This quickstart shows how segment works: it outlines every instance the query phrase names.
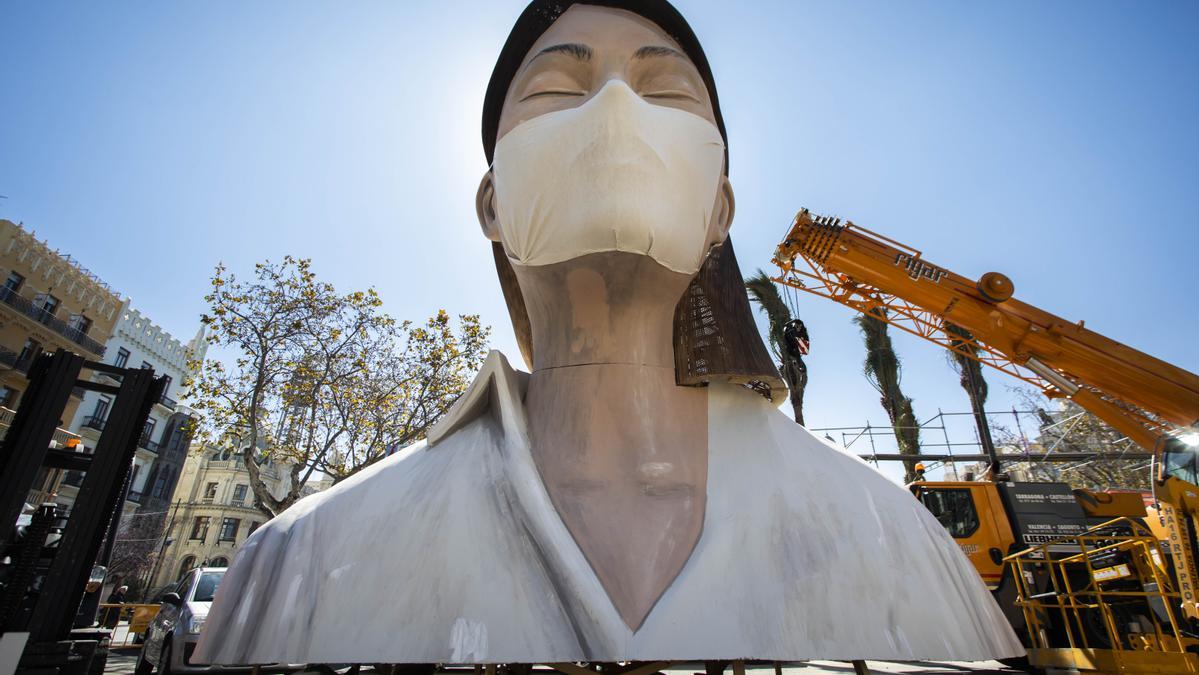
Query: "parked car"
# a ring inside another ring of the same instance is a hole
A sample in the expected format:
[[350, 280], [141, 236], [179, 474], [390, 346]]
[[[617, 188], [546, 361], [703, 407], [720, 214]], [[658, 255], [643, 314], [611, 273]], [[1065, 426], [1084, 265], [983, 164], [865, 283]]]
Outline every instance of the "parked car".
[[191, 664], [191, 660], [207, 615], [218, 586], [227, 568], [223, 567], [203, 567], [190, 570], [174, 587], [169, 587], [162, 597], [160, 610], [147, 629], [144, 643], [137, 662], [135, 675], [149, 675], [156, 670], [158, 674], [225, 672], [236, 670], [231, 668]]

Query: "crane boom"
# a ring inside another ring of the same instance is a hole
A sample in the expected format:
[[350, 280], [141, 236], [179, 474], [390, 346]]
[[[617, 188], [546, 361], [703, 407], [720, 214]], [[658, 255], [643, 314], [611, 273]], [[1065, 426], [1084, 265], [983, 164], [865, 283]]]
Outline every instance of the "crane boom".
[[[847, 221], [824, 216], [815, 216], [805, 209], [796, 216], [784, 241], [778, 247], [773, 261], [781, 270], [776, 282], [841, 303], [1040, 387], [1048, 396], [1069, 397], [1149, 451], [1158, 452], [1164, 435], [1174, 435], [1199, 420], [1199, 376], [1087, 329], [1082, 321], [1074, 323], [1011, 297], [1014, 286], [1006, 276], [992, 271], [975, 281], [924, 260], [919, 251]], [[977, 344], [971, 345], [946, 331], [949, 322], [971, 332]]]

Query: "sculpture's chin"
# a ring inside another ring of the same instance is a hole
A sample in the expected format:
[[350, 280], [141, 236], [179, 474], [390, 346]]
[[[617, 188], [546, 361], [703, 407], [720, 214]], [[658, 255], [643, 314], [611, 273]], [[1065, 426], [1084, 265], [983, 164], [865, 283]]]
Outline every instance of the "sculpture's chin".
[[698, 272], [706, 256], [703, 252], [695, 254], [695, 261], [681, 264], [676, 260], [656, 256], [649, 245], [624, 248], [614, 247], [580, 252], [553, 260], [532, 263], [521, 260], [505, 247], [509, 261], [515, 267], [531, 270], [577, 265], [584, 266], [598, 257], [621, 260], [628, 264], [646, 265], [672, 273], [685, 275], [693, 278]]

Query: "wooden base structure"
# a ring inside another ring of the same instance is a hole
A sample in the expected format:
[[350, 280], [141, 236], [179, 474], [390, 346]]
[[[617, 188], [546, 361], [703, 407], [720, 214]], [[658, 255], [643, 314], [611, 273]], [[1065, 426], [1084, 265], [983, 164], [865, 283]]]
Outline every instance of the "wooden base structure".
[[[433, 675], [437, 673], [472, 673], [476, 675], [531, 675], [536, 671], [540, 673], [557, 673], [561, 675], [657, 675], [666, 670], [679, 670], [702, 664], [704, 668], [702, 675], [721, 675], [731, 668], [733, 675], [746, 675], [746, 662], [742, 660], [728, 661], [671, 661], [611, 663], [491, 664], [459, 666], [438, 664], [373, 664], [374, 670], [381, 675]], [[772, 667], [775, 675], [781, 675], [784, 667], [793, 664], [778, 662], [753, 662], [756, 667]], [[855, 675], [869, 675], [869, 670], [864, 659], [846, 662], [852, 665]], [[329, 673], [328, 666], [311, 666], [295, 674], [302, 675]], [[361, 665], [353, 665], [348, 675], [358, 675]], [[253, 666], [252, 675], [262, 675], [262, 666]], [[794, 664], [803, 667], [802, 662]]]

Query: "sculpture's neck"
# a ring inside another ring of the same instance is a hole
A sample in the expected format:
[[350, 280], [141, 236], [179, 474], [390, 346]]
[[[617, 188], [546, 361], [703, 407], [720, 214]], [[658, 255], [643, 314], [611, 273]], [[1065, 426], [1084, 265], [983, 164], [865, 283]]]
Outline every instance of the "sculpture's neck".
[[525, 400], [534, 459], [554, 505], [628, 626], [635, 631], [688, 559], [702, 529], [707, 479], [707, 390], [676, 385], [673, 352], [673, 313], [690, 277], [663, 268], [647, 257], [623, 253], [602, 253], [548, 266], [515, 268], [531, 321], [534, 368]]
[[630, 364], [673, 369], [673, 317], [676, 304], [689, 283], [690, 277], [664, 268], [647, 256], [616, 252], [594, 254], [552, 265], [534, 267], [514, 266], [530, 318], [533, 348], [533, 371], [593, 364]]

